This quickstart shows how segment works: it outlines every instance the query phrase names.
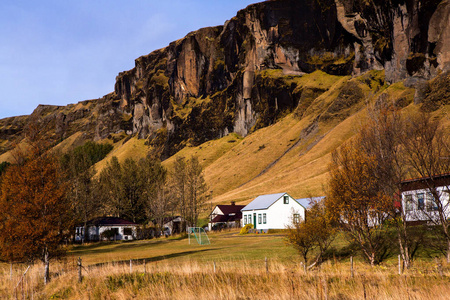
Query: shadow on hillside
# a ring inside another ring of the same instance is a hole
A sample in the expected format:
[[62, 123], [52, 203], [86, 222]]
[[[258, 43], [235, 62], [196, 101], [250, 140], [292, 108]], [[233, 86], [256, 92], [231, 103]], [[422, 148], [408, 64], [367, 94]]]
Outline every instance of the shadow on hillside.
[[[180, 257], [193, 254], [198, 253], [215, 250], [220, 250], [223, 248], [216, 248], [214, 249], [209, 249], [197, 250], [187, 251], [165, 255], [162, 255], [153, 257], [136, 259], [132, 259], [132, 263], [135, 265], [142, 264], [144, 264], [144, 260], [147, 264], [147, 262], [153, 262], [160, 261], [172, 258]], [[131, 260], [121, 260], [119, 261], [114, 261], [102, 263], [93, 264], [88, 266], [89, 269], [105, 266], [112, 265], [112, 266], [125, 265], [129, 265], [130, 261]]]

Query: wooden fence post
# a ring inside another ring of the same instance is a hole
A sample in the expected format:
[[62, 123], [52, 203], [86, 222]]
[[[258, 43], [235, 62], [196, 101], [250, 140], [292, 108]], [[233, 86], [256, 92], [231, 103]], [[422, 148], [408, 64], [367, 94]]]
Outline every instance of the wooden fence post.
[[215, 274], [216, 272], [216, 263], [217, 262], [213, 261], [213, 268]]
[[268, 260], [266, 256], [265, 259], [265, 263], [266, 273], [268, 274], [269, 273]]
[[129, 264], [130, 269], [130, 273], [132, 273], [132, 259], [130, 259]]
[[350, 265], [351, 273], [351, 277], [354, 278], [354, 274], [353, 261], [353, 256], [351, 256], [350, 259]]
[[328, 300], [328, 295], [327, 282], [323, 277], [322, 280], [322, 285], [324, 300]]
[[77, 262], [78, 270], [78, 282], [81, 283], [82, 281], [82, 261], [81, 257], [79, 257]]
[[146, 259], [144, 259], [144, 274], [146, 274]]
[[443, 275], [443, 272], [442, 265], [438, 259], [438, 257], [435, 258], [435, 259], [437, 267], [439, 274], [442, 278]]

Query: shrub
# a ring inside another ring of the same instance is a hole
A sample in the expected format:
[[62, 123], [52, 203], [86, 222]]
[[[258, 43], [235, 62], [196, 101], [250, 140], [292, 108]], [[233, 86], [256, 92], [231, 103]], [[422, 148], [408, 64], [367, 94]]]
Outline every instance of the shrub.
[[243, 234], [248, 234], [249, 230], [253, 228], [253, 224], [249, 223], [250, 224], [246, 224], [241, 230], [240, 232], [241, 236]]

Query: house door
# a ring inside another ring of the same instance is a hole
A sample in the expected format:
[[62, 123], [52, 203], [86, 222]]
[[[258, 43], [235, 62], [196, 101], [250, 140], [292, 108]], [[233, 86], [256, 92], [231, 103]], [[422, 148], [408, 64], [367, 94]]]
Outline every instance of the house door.
[[257, 227], [256, 217], [256, 213], [253, 213], [253, 219], [254, 229], [258, 228]]

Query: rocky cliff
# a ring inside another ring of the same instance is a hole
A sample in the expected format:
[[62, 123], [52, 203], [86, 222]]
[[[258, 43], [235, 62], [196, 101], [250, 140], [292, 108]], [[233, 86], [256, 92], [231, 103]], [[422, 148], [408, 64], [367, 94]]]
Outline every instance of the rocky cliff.
[[[236, 16], [221, 26], [200, 29], [165, 47], [135, 60], [135, 68], [117, 75], [114, 92], [96, 100], [87, 101], [68, 107], [38, 107], [29, 120], [40, 120], [53, 128], [53, 138], [60, 141], [77, 131], [83, 131], [88, 138], [101, 139], [122, 132], [128, 135], [136, 134], [141, 138], [147, 138], [155, 151], [163, 157], [168, 157], [187, 145], [194, 145], [235, 132], [243, 136], [254, 130], [271, 124], [295, 109], [307, 109], [311, 100], [325, 91], [319, 87], [311, 88], [300, 86], [292, 79], [319, 70], [332, 75], [358, 75], [371, 70], [385, 70], [385, 82], [390, 83], [405, 80], [405, 84], [425, 91], [424, 82], [450, 69], [450, 44], [449, 0], [272, 0], [252, 5], [238, 12]], [[20, 134], [22, 126], [15, 126], [15, 135]], [[2, 121], [11, 125], [15, 120]], [[3, 128], [0, 135], [6, 135]]]

